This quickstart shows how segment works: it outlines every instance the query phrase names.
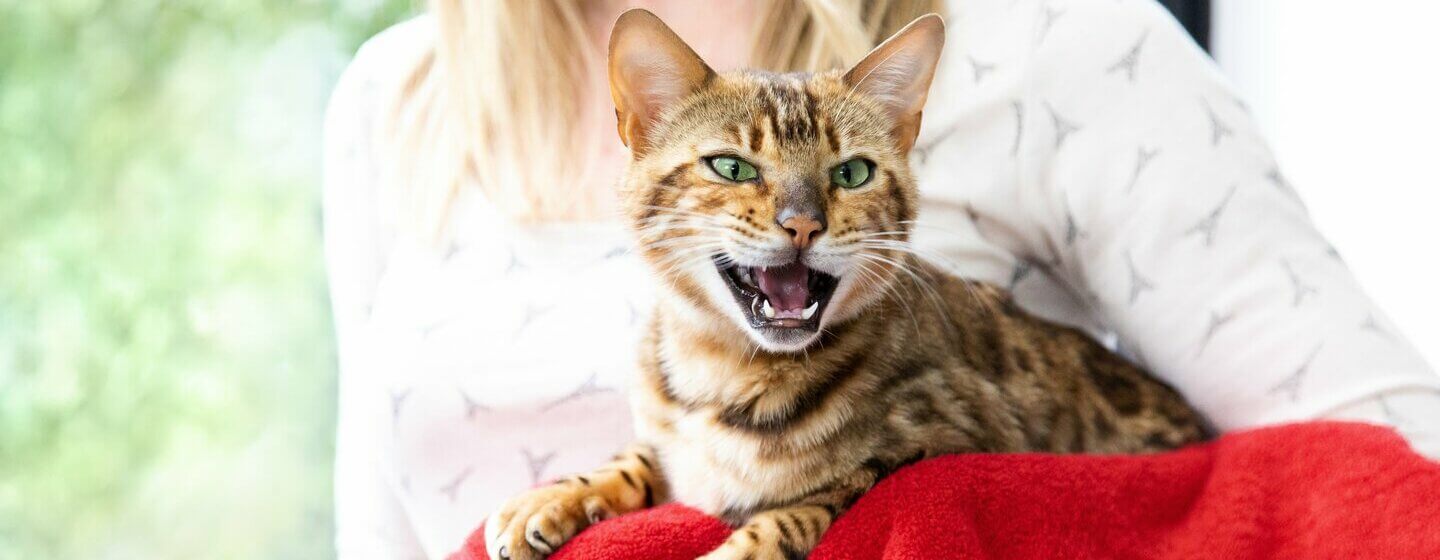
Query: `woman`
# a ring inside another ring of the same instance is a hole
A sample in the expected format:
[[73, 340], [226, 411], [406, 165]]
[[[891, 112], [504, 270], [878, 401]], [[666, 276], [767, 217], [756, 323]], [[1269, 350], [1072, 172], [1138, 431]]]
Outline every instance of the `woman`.
[[1440, 455], [1440, 381], [1374, 307], [1311, 223], [1246, 114], [1207, 58], [1162, 9], [1147, 0], [883, 1], [792, 0], [719, 2], [703, 13], [679, 1], [619, 2], [434, 0], [430, 14], [388, 30], [364, 46], [335, 92], [327, 124], [326, 237], [342, 369], [336, 475], [338, 543], [341, 558], [438, 558], [450, 553], [503, 498], [559, 474], [593, 467], [630, 438], [622, 391], [634, 357], [634, 335], [648, 307], [648, 275], [630, 252], [610, 191], [627, 158], [615, 135], [602, 55], [609, 25], [624, 8], [638, 5], [654, 10], [718, 70], [747, 66], [807, 70], [847, 65], [911, 18], [933, 10], [946, 14], [951, 32], [914, 156], [923, 197], [916, 244], [961, 275], [1010, 287], [1025, 306], [1049, 318], [1081, 326], [1115, 345], [1182, 391], [1222, 431], [1316, 417], [1391, 423], [1425, 454]]

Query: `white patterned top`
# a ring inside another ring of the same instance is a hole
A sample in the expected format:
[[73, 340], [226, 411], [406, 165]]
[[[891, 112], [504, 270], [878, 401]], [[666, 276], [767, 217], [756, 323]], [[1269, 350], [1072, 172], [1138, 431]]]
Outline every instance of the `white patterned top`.
[[[962, 275], [1012, 288], [1022, 305], [1046, 317], [1083, 327], [1178, 387], [1221, 431], [1330, 415], [1396, 425], [1421, 450], [1440, 457], [1440, 380], [1374, 305], [1312, 223], [1241, 103], [1208, 58], [1161, 8], [1149, 0], [951, 0], [950, 35], [914, 156], [923, 195], [916, 244]], [[623, 393], [651, 292], [648, 278], [619, 223], [520, 227], [499, 216], [474, 188], [462, 191], [441, 244], [410, 242], [391, 228], [397, 213], [376, 197], [377, 168], [392, 154], [378, 153], [370, 141], [383, 92], [401, 82], [407, 61], [434, 44], [434, 21], [423, 17], [398, 25], [365, 44], [334, 93], [326, 125], [325, 234], [341, 364], [340, 408], [336, 467], [337, 543], [341, 558], [444, 558], [501, 500], [539, 481], [597, 465], [626, 442], [631, 430]]]

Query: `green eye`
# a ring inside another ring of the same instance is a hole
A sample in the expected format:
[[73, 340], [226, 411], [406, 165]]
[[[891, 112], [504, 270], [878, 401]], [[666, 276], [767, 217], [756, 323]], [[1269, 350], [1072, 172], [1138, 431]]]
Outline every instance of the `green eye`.
[[831, 177], [832, 183], [844, 188], [856, 188], [865, 184], [870, 180], [872, 165], [868, 160], [857, 158], [845, 162], [835, 167], [832, 171]]
[[749, 181], [755, 179], [758, 175], [757, 171], [753, 165], [743, 160], [736, 158], [724, 156], [711, 158], [708, 163], [714, 171], [721, 176], [732, 181], [739, 182]]

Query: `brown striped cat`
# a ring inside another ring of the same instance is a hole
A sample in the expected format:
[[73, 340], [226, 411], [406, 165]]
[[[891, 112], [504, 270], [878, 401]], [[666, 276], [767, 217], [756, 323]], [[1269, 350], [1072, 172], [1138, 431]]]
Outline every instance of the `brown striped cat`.
[[595, 521], [673, 499], [726, 519], [737, 529], [708, 559], [788, 559], [806, 556], [838, 515], [893, 469], [925, 457], [964, 452], [1068, 452], [1135, 453], [1170, 449], [1203, 439], [1200, 418], [1177, 393], [1077, 331], [1028, 316], [1000, 289], [955, 278], [917, 258], [908, 242], [918, 194], [907, 160], [945, 35], [942, 20], [933, 14], [914, 21], [846, 72], [778, 74], [751, 71], [717, 74], [654, 15], [636, 9], [619, 18], [611, 37], [609, 71], [620, 136], [632, 152], [624, 193], [642, 254], [664, 281], [641, 356], [639, 383], [631, 396], [639, 441], [607, 466], [518, 496], [489, 518], [485, 542], [493, 559], [541, 559]]

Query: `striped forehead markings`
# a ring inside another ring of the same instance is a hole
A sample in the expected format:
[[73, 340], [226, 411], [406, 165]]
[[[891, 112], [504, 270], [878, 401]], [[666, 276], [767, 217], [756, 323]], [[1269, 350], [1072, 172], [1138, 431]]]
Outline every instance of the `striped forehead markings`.
[[[751, 150], [763, 149], [765, 138], [773, 138], [781, 145], [816, 142], [820, 133], [820, 120], [818, 112], [818, 99], [803, 81], [795, 79], [776, 78], [767, 80], [756, 90], [757, 113], [753, 123], [756, 129], [767, 128], [763, 130], [752, 131]], [[834, 149], [838, 144], [832, 130], [827, 130], [827, 138]]]

